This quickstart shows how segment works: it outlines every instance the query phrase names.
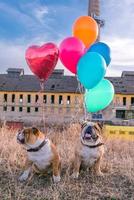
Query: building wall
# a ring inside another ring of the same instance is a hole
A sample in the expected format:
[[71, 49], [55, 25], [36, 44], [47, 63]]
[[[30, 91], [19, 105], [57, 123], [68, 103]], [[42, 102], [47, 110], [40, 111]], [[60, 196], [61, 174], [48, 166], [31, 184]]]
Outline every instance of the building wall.
[[[45, 93], [25, 92], [0, 92], [0, 116], [2, 120], [17, 120], [28, 121], [26, 120], [33, 121], [38, 121], [42, 120], [43, 116], [46, 120], [55, 121], [59, 121], [63, 120], [65, 121], [70, 119], [71, 118], [76, 118], [81, 115], [82, 117], [83, 109], [83, 97], [81, 94], [73, 93]], [[28, 103], [28, 95], [32, 96], [31, 97], [31, 101], [32, 102]], [[47, 102], [44, 102], [44, 95], [48, 96], [47, 97]], [[6, 102], [3, 95], [7, 94], [7, 100]], [[14, 94], [15, 95], [15, 99], [12, 103], [12, 98]], [[20, 98], [20, 95], [23, 95], [23, 102]], [[52, 94], [54, 97], [54, 102], [52, 102]], [[59, 103], [59, 99], [62, 95], [62, 99]], [[38, 101], [36, 101], [36, 96], [38, 96]], [[24, 109], [22, 110], [24, 111], [20, 112], [20, 108]], [[4, 110], [7, 106], [7, 110], [5, 112]]]
[[[38, 122], [45, 119], [46, 121], [50, 122], [54, 121], [55, 122], [69, 121], [74, 120], [74, 121], [79, 120], [82, 118], [84, 118], [84, 114], [83, 103], [84, 102], [82, 94], [74, 93], [54, 93], [56, 92], [51, 93], [19, 92], [0, 92], [0, 119], [4, 120], [29, 121], [34, 122], [34, 121]], [[92, 114], [91, 119], [99, 119], [111, 121], [128, 120], [133, 120], [134, 118], [134, 105], [131, 105], [132, 99], [134, 95], [130, 95], [116, 94], [113, 101], [108, 108], [96, 114]], [[63, 98], [61, 103], [59, 103], [59, 98], [60, 94]], [[28, 101], [28, 95], [31, 95], [31, 101], [29, 104]], [[7, 94], [7, 102], [5, 101], [4, 100], [4, 94]], [[47, 102], [44, 102], [44, 95], [48, 96], [47, 97]], [[15, 99], [13, 103], [12, 101], [12, 95], [15, 95]], [[127, 99], [126, 100], [126, 105], [123, 104], [123, 98]], [[20, 100], [20, 95], [23, 95], [23, 101]], [[54, 95], [54, 102], [52, 102], [52, 95]], [[36, 103], [36, 95], [38, 95], [38, 100]], [[21, 113], [20, 108], [24, 108], [22, 112]], [[7, 107], [7, 111], [3, 110]], [[70, 102], [69, 100], [67, 101], [68, 98], [70, 98]], [[11, 110], [14, 109], [13, 111]]]

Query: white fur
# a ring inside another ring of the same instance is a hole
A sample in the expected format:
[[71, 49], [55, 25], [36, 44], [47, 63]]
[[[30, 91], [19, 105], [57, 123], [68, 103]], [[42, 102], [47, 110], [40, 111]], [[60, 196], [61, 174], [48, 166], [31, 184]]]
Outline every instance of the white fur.
[[[52, 155], [53, 156], [50, 144], [50, 140], [47, 139], [47, 142], [39, 151], [35, 152], [28, 152], [28, 156], [29, 160], [33, 162], [37, 167], [39, 170], [43, 170], [48, 166], [49, 166], [52, 159]], [[38, 146], [40, 146], [38, 145], [42, 142], [39, 140], [38, 139], [34, 145], [29, 145], [32, 147], [30, 148], [34, 148]]]
[[84, 146], [83, 145], [82, 152], [81, 150], [80, 154], [82, 158], [82, 162], [83, 161], [85, 165], [90, 166], [92, 166], [95, 162], [100, 157], [100, 153], [98, 148], [92, 148], [94, 149]]
[[78, 179], [79, 175], [79, 172], [73, 172], [73, 175], [72, 173], [71, 178], [76, 179]]
[[31, 172], [31, 168], [27, 168], [29, 169], [25, 170], [19, 178], [18, 180], [22, 182], [22, 181], [26, 181], [29, 176], [30, 172]]
[[60, 176], [54, 176], [53, 174], [53, 179], [54, 183], [56, 183], [60, 182], [60, 178], [61, 180]]

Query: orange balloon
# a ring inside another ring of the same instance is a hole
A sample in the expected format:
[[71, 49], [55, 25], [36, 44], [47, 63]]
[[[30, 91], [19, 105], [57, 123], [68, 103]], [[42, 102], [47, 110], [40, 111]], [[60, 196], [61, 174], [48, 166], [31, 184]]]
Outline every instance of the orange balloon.
[[98, 36], [98, 27], [97, 23], [92, 17], [88, 16], [82, 16], [80, 17], [74, 22], [73, 27], [73, 36], [75, 36], [75, 37], [80, 39], [84, 43], [86, 47], [88, 47], [93, 43], [95, 42]]

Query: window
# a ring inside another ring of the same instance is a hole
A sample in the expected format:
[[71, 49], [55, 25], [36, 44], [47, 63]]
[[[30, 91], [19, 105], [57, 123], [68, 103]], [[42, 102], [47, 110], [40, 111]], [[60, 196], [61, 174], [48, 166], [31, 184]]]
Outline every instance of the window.
[[126, 97], [123, 97], [123, 106], [127, 105], [126, 104]]
[[69, 96], [67, 96], [67, 104], [68, 106], [71, 102], [71, 97]]
[[15, 111], [15, 107], [13, 105], [11, 108], [11, 111]]
[[4, 106], [3, 109], [3, 111], [7, 111], [7, 106]]
[[38, 112], [39, 110], [39, 108], [37, 107], [35, 107], [35, 112]]
[[39, 97], [39, 95], [35, 95], [35, 102], [38, 103]]
[[59, 104], [63, 104], [63, 96], [61, 94], [59, 97]]
[[43, 98], [43, 103], [45, 103], [46, 105], [47, 101], [47, 95], [44, 95]]
[[125, 110], [116, 110], [116, 118], [125, 119]]
[[55, 100], [55, 96], [53, 95], [51, 95], [51, 104], [54, 104]]
[[7, 94], [4, 94], [4, 102], [7, 102]]
[[92, 114], [92, 119], [102, 119], [103, 115], [102, 117], [102, 114]]
[[23, 107], [19, 107], [19, 112], [22, 112], [23, 111]]
[[31, 95], [28, 95], [27, 98], [27, 102], [30, 103], [31, 103]]
[[12, 103], [16, 102], [15, 101], [15, 94], [12, 94]]
[[134, 97], [131, 97], [131, 105], [133, 105], [134, 107]]
[[23, 96], [24, 95], [20, 94], [19, 101], [21, 104], [23, 101]]
[[30, 107], [27, 107], [27, 113], [30, 113], [31, 111]]

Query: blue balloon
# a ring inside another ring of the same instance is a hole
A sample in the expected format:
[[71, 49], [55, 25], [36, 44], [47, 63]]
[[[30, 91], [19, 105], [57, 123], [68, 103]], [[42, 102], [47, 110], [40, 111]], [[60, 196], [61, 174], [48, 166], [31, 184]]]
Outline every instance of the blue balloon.
[[106, 62], [107, 66], [110, 64], [111, 60], [111, 54], [110, 47], [106, 44], [102, 42], [98, 42], [94, 44], [88, 49], [87, 53], [88, 52], [96, 52], [103, 56]]
[[77, 72], [78, 78], [81, 83], [86, 89], [90, 89], [96, 86], [103, 78], [106, 72], [106, 63], [103, 57], [99, 54], [95, 52], [89, 52], [85, 54], [84, 54], [80, 59], [78, 63]]

